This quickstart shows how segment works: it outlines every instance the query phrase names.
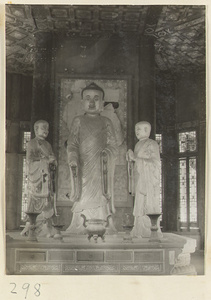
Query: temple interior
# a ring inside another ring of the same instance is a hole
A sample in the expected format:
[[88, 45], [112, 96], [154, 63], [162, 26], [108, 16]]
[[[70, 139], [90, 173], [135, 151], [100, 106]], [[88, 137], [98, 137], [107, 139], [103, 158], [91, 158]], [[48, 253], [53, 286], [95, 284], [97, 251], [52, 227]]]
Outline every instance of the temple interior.
[[[119, 152], [115, 168], [114, 193], [114, 203], [116, 210], [112, 217], [115, 226], [121, 237], [125, 215], [133, 213], [134, 199], [128, 192], [127, 177], [127, 166], [125, 156], [127, 149], [133, 149], [137, 141], [134, 130], [136, 122], [147, 121], [152, 125], [151, 138], [158, 142], [161, 156], [160, 206], [162, 210], [161, 228], [163, 233], [175, 235], [171, 243], [177, 243], [177, 237], [186, 237], [197, 242], [193, 260], [198, 264], [196, 268], [199, 275], [204, 273], [203, 263], [205, 244], [205, 166], [206, 134], [206, 62], [205, 29], [205, 6], [193, 5], [145, 5], [139, 6], [135, 5], [27, 5], [7, 4], [6, 9], [6, 230], [14, 240], [18, 239], [17, 248], [26, 247], [21, 244], [24, 240], [19, 234], [24, 226], [24, 213], [27, 203], [26, 152], [27, 142], [34, 137], [33, 122], [42, 119], [49, 122], [49, 134], [47, 139], [51, 145], [58, 161], [58, 169], [56, 179], [56, 204], [58, 215], [58, 222], [63, 225], [64, 238], [72, 219], [72, 204], [68, 198], [69, 188], [64, 145], [73, 116], [80, 111], [80, 91], [87, 84], [94, 82], [103, 87], [105, 91], [105, 107], [112, 106], [121, 126], [118, 146]], [[35, 274], [26, 267], [25, 255], [21, 251], [17, 257], [17, 269], [9, 273], [22, 274]], [[97, 256], [92, 260], [101, 261], [101, 255], [105, 256], [108, 262], [117, 261], [119, 256], [101, 249], [102, 245], [98, 244], [102, 252], [97, 253], [88, 246]], [[127, 244], [124, 253], [118, 249], [121, 260], [130, 261], [129, 250], [135, 251], [140, 247]], [[41, 243], [48, 248], [48, 256], [52, 258], [51, 262], [56, 261], [55, 254], [49, 252], [53, 247], [67, 251], [68, 239], [66, 244], [56, 246], [51, 242], [51, 247]], [[77, 266], [92, 258], [81, 257], [85, 248], [72, 255], [78, 257]], [[61, 272], [54, 267], [53, 271], [47, 270], [48, 274]], [[83, 245], [81, 236], [78, 241], [79, 248]], [[139, 254], [131, 252], [139, 261]], [[167, 275], [167, 267], [160, 272]], [[108, 243], [112, 244], [111, 237], [107, 237]], [[8, 259], [12, 258], [13, 252], [9, 252]], [[38, 261], [42, 262], [40, 251]], [[146, 269], [139, 269], [141, 275]], [[73, 272], [70, 266], [68, 275]], [[101, 267], [105, 263], [102, 257]], [[18, 251], [14, 246], [12, 251]], [[145, 241], [143, 248], [147, 247]], [[119, 267], [124, 271], [124, 266]], [[25, 262], [24, 266], [19, 262]]]

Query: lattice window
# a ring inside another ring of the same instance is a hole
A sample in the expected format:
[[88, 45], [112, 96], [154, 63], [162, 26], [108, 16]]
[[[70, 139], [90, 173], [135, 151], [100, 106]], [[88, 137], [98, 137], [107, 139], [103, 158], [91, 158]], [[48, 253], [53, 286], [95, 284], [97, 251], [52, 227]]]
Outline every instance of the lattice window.
[[[162, 134], [155, 134], [155, 139], [157, 142], [159, 146], [159, 148], [161, 155], [161, 166], [160, 181], [160, 208], [162, 212], [163, 204], [163, 175], [162, 177], [163, 173], [163, 169], [162, 156]], [[162, 222], [162, 218], [161, 216], [161, 220]]]
[[21, 220], [24, 220], [26, 215], [25, 212], [27, 208], [28, 197], [27, 190], [27, 183], [26, 166], [26, 159], [27, 158], [23, 157], [23, 172], [22, 189], [22, 197], [21, 214]]
[[[160, 209], [162, 213], [163, 207], [163, 176], [162, 178], [163, 173], [163, 169], [162, 158], [161, 161], [161, 166], [160, 181]], [[163, 218], [162, 217], [161, 215], [161, 222]]]
[[179, 190], [180, 196], [180, 221], [183, 222], [187, 222], [187, 185], [186, 170], [187, 172], [186, 163], [186, 159], [180, 159], [179, 164], [179, 180], [180, 186]]
[[190, 221], [192, 223], [197, 222], [197, 180], [196, 163], [196, 159], [197, 158], [193, 157], [189, 159], [189, 201], [190, 205], [189, 209]]
[[[25, 212], [27, 208], [28, 197], [27, 188], [27, 172], [26, 167], [27, 169], [26, 162], [26, 158], [24, 154], [23, 159], [23, 171], [22, 188], [22, 195], [21, 212], [21, 218], [22, 222], [24, 220], [26, 215]], [[32, 132], [24, 131], [22, 137], [22, 152], [26, 153], [27, 147], [27, 145], [31, 138], [31, 133]]]
[[161, 154], [162, 152], [162, 134], [155, 134], [155, 139], [157, 142], [159, 146], [160, 152]]
[[179, 160], [179, 197], [180, 219], [180, 229], [188, 230], [197, 228], [197, 151], [197, 138], [196, 131], [185, 132], [179, 133], [179, 151], [180, 155]]
[[22, 152], [26, 152], [27, 148], [27, 145], [31, 138], [31, 132], [25, 131], [23, 132], [22, 143]]
[[179, 133], [179, 152], [185, 152], [189, 151], [191, 152], [196, 151], [197, 142], [196, 141], [196, 131], [191, 131], [189, 132], [185, 132]]

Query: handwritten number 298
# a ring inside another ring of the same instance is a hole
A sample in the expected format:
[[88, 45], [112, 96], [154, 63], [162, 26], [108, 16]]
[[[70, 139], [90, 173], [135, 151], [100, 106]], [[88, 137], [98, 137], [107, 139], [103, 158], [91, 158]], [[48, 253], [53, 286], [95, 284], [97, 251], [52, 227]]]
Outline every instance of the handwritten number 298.
[[[28, 283], [24, 283], [22, 287], [22, 289], [26, 291], [25, 294], [25, 299], [27, 299], [28, 292], [30, 287], [30, 284]], [[35, 296], [38, 297], [40, 296], [40, 289], [41, 285], [37, 283], [37, 284], [34, 285], [35, 292], [34, 293]], [[14, 286], [12, 290], [11, 291], [12, 294], [17, 294], [16, 289], [16, 283], [9, 283]]]

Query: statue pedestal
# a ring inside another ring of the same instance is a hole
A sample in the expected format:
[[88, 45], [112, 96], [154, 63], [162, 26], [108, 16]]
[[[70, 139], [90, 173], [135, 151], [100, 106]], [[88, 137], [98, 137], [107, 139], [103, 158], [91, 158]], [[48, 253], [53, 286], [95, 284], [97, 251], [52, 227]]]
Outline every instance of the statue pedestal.
[[149, 238], [133, 238], [133, 243], [123, 243], [124, 233], [120, 233], [112, 236], [106, 235], [106, 241], [104, 242], [99, 239], [98, 243], [90, 243], [87, 239], [87, 235], [69, 235], [62, 231], [63, 243], [58, 243], [55, 239], [39, 238], [37, 243], [26, 241], [25, 238], [20, 236], [19, 232], [12, 232], [8, 234], [12, 237], [7, 239], [6, 255], [7, 263], [7, 275], [93, 275], [196, 275], [195, 267], [190, 262], [191, 253], [195, 252], [196, 240], [190, 238], [169, 233], [163, 233], [163, 237], [160, 243], [149, 242]]

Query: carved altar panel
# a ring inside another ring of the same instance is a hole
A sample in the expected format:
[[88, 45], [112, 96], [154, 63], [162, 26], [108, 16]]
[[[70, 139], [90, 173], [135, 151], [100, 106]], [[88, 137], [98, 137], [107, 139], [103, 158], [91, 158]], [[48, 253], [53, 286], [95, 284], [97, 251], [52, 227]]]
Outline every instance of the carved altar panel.
[[127, 149], [127, 112], [128, 90], [128, 83], [127, 79], [95, 79], [91, 78], [85, 79], [81, 79], [66, 77], [62, 77], [59, 82], [60, 98], [57, 104], [59, 114], [58, 121], [59, 125], [58, 134], [58, 185], [57, 187], [58, 191], [57, 200], [59, 205], [64, 201], [70, 205], [72, 205], [68, 197], [70, 190], [70, 178], [69, 167], [67, 163], [67, 156], [65, 146], [65, 142], [67, 141], [73, 119], [77, 115], [83, 115], [83, 110], [81, 96], [81, 92], [84, 87], [93, 82], [102, 87], [105, 93], [104, 102], [104, 110], [101, 114], [111, 119], [114, 126], [119, 151], [116, 163], [114, 187], [115, 199], [116, 206], [128, 206], [127, 175], [127, 168], [125, 156]]

